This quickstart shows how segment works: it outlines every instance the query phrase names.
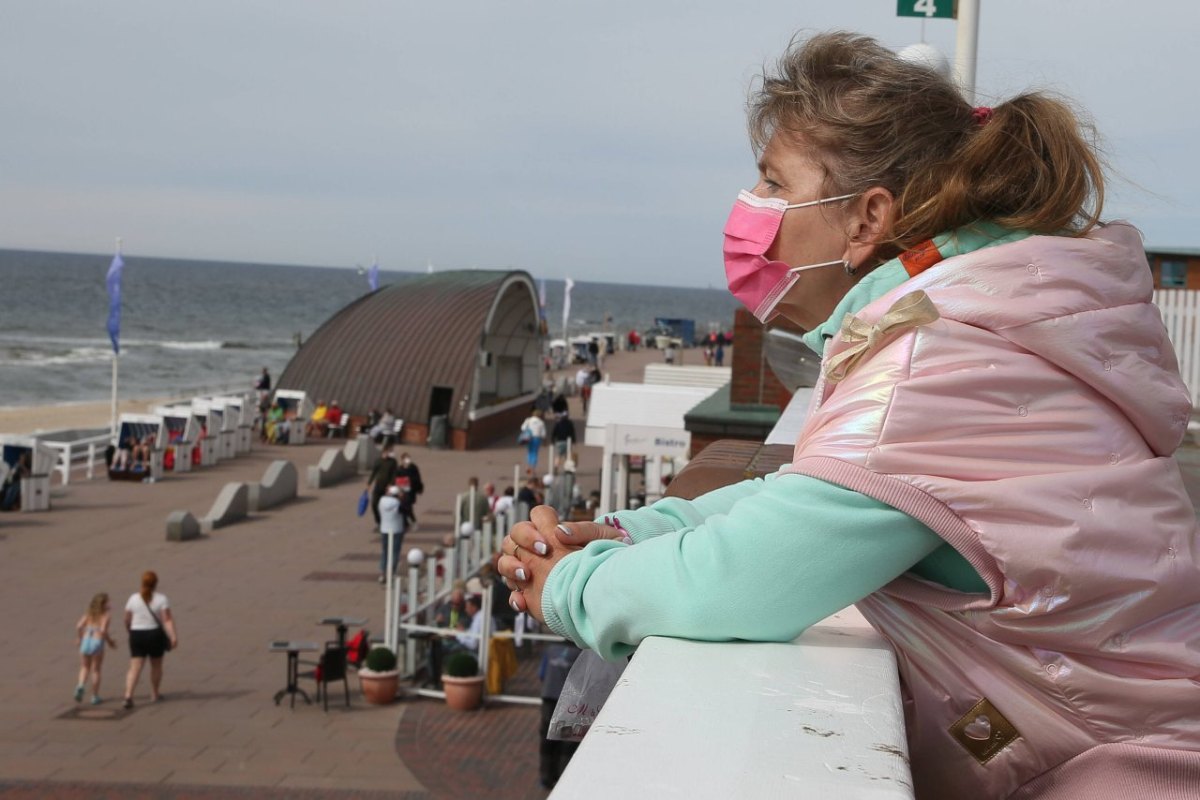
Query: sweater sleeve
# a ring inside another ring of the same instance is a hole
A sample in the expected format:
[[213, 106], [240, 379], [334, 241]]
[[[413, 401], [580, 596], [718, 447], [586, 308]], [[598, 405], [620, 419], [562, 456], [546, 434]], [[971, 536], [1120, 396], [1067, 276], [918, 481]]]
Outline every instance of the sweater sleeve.
[[777, 473], [764, 478], [750, 479], [714, 490], [691, 500], [671, 497], [665, 498], [636, 510], [618, 512], [596, 520], [602, 524], [615, 518], [619, 520], [620, 525], [635, 543], [667, 533], [693, 529], [712, 516], [727, 513], [734, 504], [743, 499], [755, 495], [769, 482], [778, 478]]
[[[635, 547], [611, 540], [596, 541], [560, 560], [549, 576], [540, 601], [549, 628], [610, 660], [628, 655], [645, 636], [662, 635], [705, 641], [790, 641], [814, 623], [876, 591], [937, 549], [943, 541], [924, 524], [865, 495], [806, 476], [784, 473], [743, 494], [749, 481], [703, 496], [716, 506], [728, 502], [728, 508], [698, 519], [706, 504], [654, 505], [663, 518], [681, 527], [641, 538]], [[642, 525], [622, 511], [621, 524]]]

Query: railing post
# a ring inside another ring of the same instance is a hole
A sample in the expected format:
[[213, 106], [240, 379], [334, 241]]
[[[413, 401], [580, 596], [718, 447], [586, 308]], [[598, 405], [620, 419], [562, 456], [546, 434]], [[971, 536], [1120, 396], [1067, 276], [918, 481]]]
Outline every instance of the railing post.
[[484, 521], [483, 529], [483, 533], [481, 541], [482, 545], [482, 557], [480, 563], [486, 562], [490, 563], [495, 547], [495, 530], [496, 524], [494, 519]]
[[455, 533], [454, 542], [449, 552], [443, 552], [444, 572], [448, 589], [452, 588], [456, 578], [457, 564], [458, 559], [457, 554], [457, 547], [458, 537]]
[[426, 563], [427, 570], [426, 593], [426, 600], [425, 607], [427, 610], [425, 617], [426, 624], [430, 621], [430, 614], [428, 610], [432, 608], [437, 596], [437, 573], [438, 559], [435, 557], [429, 559]]
[[486, 694], [486, 679], [488, 667], [489, 646], [492, 633], [492, 595], [491, 591], [484, 591], [482, 599], [482, 606], [479, 613], [484, 614], [480, 639], [478, 643], [478, 654], [479, 674], [485, 677], [484, 688]]
[[94, 474], [95, 452], [95, 443], [93, 442], [88, 445], [87, 476], [88, 481], [93, 480]]
[[59, 453], [62, 464], [62, 483], [64, 487], [70, 484], [70, 474], [72, 466], [73, 452], [72, 444], [68, 443], [64, 449], [60, 449]]
[[[419, 567], [411, 564], [408, 571], [408, 589], [410, 613], [418, 607], [418, 593]], [[407, 675], [412, 676], [415, 672], [415, 649], [409, 645], [406, 636], [405, 655], [405, 667]], [[430, 559], [431, 565], [437, 559]]]

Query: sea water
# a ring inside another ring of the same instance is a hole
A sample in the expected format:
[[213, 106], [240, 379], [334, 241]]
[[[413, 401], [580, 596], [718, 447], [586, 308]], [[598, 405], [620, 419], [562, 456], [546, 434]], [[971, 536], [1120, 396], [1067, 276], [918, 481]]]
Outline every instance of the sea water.
[[[339, 309], [369, 291], [366, 276], [353, 269], [179, 260], [128, 255], [123, 275], [119, 371], [120, 394], [123, 398], [177, 396], [251, 387], [264, 366], [277, 378], [302, 341]], [[110, 396], [112, 351], [106, 328], [109, 305], [104, 281], [112, 256], [0, 250], [0, 407], [106, 400]], [[736, 303], [724, 289], [697, 289], [576, 281], [572, 291], [568, 336], [606, 329], [623, 335], [630, 329], [646, 331], [657, 317], [691, 318], [698, 333], [731, 329]], [[546, 316], [551, 337], [562, 336], [563, 281], [546, 280]], [[380, 271], [380, 288], [414, 277], [412, 273]]]

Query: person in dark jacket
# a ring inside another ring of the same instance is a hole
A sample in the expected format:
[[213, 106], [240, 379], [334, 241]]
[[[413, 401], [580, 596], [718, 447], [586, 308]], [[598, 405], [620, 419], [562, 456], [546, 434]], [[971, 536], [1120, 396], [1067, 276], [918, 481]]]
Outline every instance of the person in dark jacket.
[[565, 459], [569, 457], [568, 442], [577, 443], [576, 430], [574, 424], [567, 413], [559, 414], [551, 431], [551, 440], [554, 445], [555, 454], [557, 458]]
[[[406, 518], [410, 526], [416, 522], [414, 507], [418, 496], [423, 493], [424, 488], [419, 469], [408, 453], [405, 452], [401, 454], [399, 466], [396, 473], [396, 479], [402, 481], [401, 486], [407, 490], [403, 496], [402, 503]], [[402, 482], [406, 480], [408, 484]]]
[[377, 530], [379, 529], [381, 518], [378, 506], [381, 498], [387, 493], [388, 489], [396, 483], [399, 467], [390, 449], [384, 449], [380, 459], [372, 471], [367, 483], [367, 487], [370, 491], [370, 505], [375, 521]]

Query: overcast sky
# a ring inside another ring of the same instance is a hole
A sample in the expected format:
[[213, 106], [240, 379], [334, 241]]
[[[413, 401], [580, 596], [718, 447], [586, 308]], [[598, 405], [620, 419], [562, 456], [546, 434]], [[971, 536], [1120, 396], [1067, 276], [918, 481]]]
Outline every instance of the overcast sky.
[[[895, 50], [921, 40], [921, 22], [896, 16], [896, 0], [715, 2], [462, 0], [455, 2], [316, 0], [165, 2], [161, 0], [1, 0], [0, 34], [0, 247], [106, 253], [121, 234], [127, 254], [340, 266], [368, 263], [375, 253], [384, 269], [518, 266], [540, 277], [722, 287], [721, 230], [736, 192], [756, 181], [743, 118], [747, 89], [764, 62], [776, 58], [796, 31], [842, 28], [872, 34]], [[977, 83], [981, 103], [992, 104], [1025, 88], [1049, 88], [1074, 98], [1094, 116], [1116, 173], [1105, 216], [1129, 218], [1144, 230], [1149, 245], [1200, 247], [1200, 102], [1194, 54], [1200, 7], [1195, 1], [982, 0]], [[952, 56], [955, 22], [928, 21], [925, 39]]]

